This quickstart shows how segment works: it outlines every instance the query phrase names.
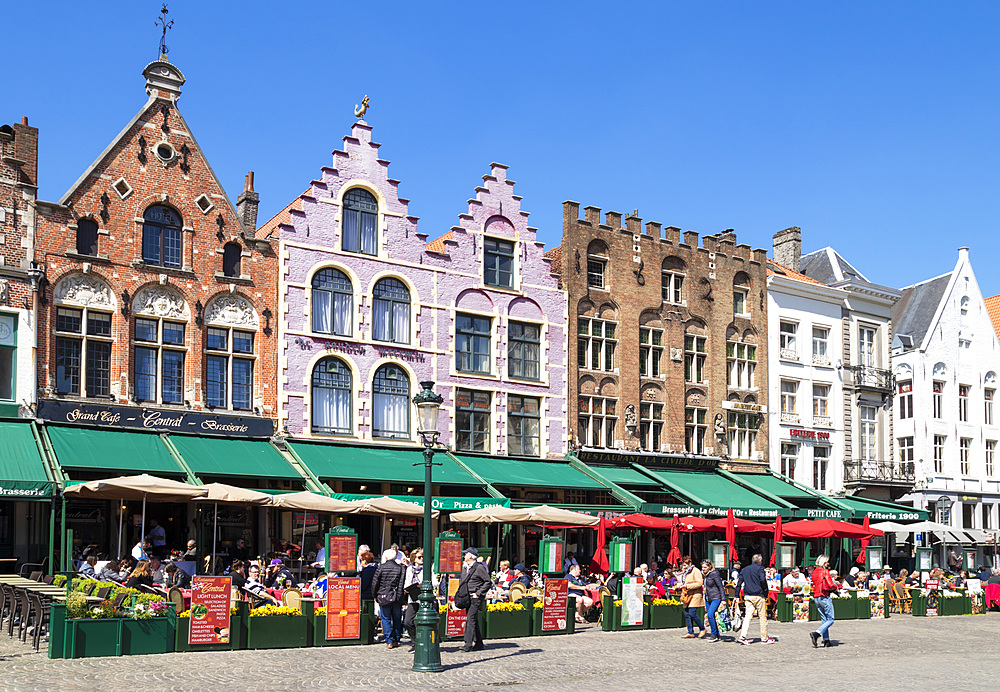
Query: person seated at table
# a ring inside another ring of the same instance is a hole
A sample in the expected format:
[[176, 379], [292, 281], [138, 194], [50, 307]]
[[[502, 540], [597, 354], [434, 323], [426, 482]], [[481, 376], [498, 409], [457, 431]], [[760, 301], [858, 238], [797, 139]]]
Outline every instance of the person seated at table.
[[576, 596], [576, 621], [580, 623], [586, 623], [585, 616], [587, 611], [594, 605], [594, 601], [588, 594], [587, 589], [588, 585], [586, 581], [582, 579], [580, 566], [577, 564], [571, 566], [566, 578], [568, 581], [568, 589], [569, 593]]
[[197, 563], [198, 559], [198, 553], [195, 540], [193, 539], [187, 540], [186, 549], [179, 560], [184, 561], [189, 561]]
[[259, 581], [260, 577], [260, 567], [255, 564], [249, 567], [248, 576], [242, 590], [255, 598], [277, 605], [281, 605], [280, 601], [269, 593], [266, 586]]
[[119, 560], [111, 560], [101, 568], [96, 577], [100, 581], [109, 581], [120, 584], [124, 581], [120, 573], [121, 566]]
[[328, 587], [328, 579], [332, 577], [336, 577], [337, 574], [322, 572], [307, 587], [312, 593], [315, 598], [325, 598]]
[[775, 568], [767, 567], [769, 568], [765, 568], [765, 575], [769, 591], [777, 591], [781, 589], [782, 584], [780, 575]]
[[649, 563], [648, 569], [648, 573], [649, 572], [653, 573], [656, 577], [660, 577], [659, 563], [655, 559]]
[[967, 571], [963, 569], [959, 571], [958, 575], [951, 579], [951, 588], [962, 588], [966, 586], [969, 577]]
[[164, 583], [167, 588], [175, 587], [181, 589], [185, 589], [190, 588], [191, 582], [191, 576], [175, 564], [171, 563], [164, 568]]
[[568, 574], [572, 565], [579, 564], [574, 552], [570, 550], [566, 555], [563, 566], [563, 570], [564, 574]]
[[988, 584], [1000, 584], [1000, 568], [994, 568], [991, 570], [992, 574], [986, 582]]
[[136, 566], [131, 572], [128, 579], [125, 583], [126, 588], [134, 588], [139, 589], [141, 585], [151, 587], [153, 583], [152, 574], [149, 560], [140, 560]]
[[281, 589], [296, 588], [297, 583], [291, 572], [284, 565], [283, 561], [279, 558], [273, 558], [268, 567], [264, 583], [269, 588]]
[[910, 575], [909, 571], [905, 568], [902, 568], [899, 573], [898, 582], [904, 586], [908, 587], [910, 586], [919, 585], [919, 579], [915, 578], [915, 575]]
[[510, 584], [519, 583], [523, 584], [527, 588], [532, 588], [532, 582], [530, 577], [527, 573], [527, 569], [523, 563], [516, 563], [513, 569], [513, 577]]
[[667, 599], [667, 592], [661, 581], [656, 576], [654, 572], [649, 571], [646, 578], [645, 589], [646, 595], [651, 599]]
[[890, 581], [893, 579], [892, 568], [888, 565], [884, 565], [881, 574], [879, 575], [881, 579]]
[[234, 546], [229, 549], [228, 553], [231, 561], [242, 560], [246, 564], [250, 558], [250, 550], [247, 546], [245, 541], [242, 537], [236, 540], [236, 541]]
[[855, 586], [857, 590], [869, 590], [871, 586], [871, 576], [868, 572], [861, 570], [855, 577]]
[[734, 583], [738, 581], [740, 570], [741, 572], [741, 562], [737, 561], [733, 563], [732, 568], [730, 574], [730, 581], [734, 582]]
[[88, 556], [81, 566], [78, 573], [84, 578], [93, 579], [97, 578], [96, 568], [97, 556], [92, 554]]
[[161, 560], [157, 557], [151, 556], [149, 560], [150, 566], [150, 572], [154, 584], [164, 584], [164, 575]]
[[848, 574], [844, 576], [844, 582], [851, 588], [856, 588], [856, 582], [857, 576], [860, 572], [860, 568], [855, 566], [850, 569]]
[[310, 564], [311, 567], [324, 570], [326, 569], [325, 560], [325, 547], [322, 541], [316, 541], [315, 544], [316, 551], [314, 559]]
[[360, 555], [359, 560], [361, 567], [359, 574], [361, 581], [361, 600], [375, 600], [371, 588], [375, 572], [377, 569], [376, 556], [369, 549]]
[[809, 585], [809, 582], [801, 572], [798, 566], [793, 566], [789, 573], [783, 578], [782, 583], [783, 587], [795, 590], [800, 590]]
[[837, 571], [830, 569], [829, 572], [829, 576], [837, 590], [843, 590], [849, 588], [846, 580], [842, 579]]
[[148, 557], [151, 553], [152, 549], [152, 544], [146, 540], [141, 540], [134, 546], [131, 552], [131, 556], [135, 560], [136, 564], [141, 560], [148, 559]]
[[247, 581], [246, 572], [246, 562], [241, 559], [234, 559], [231, 564], [229, 575], [231, 578], [232, 587], [242, 590]]
[[504, 590], [509, 590], [509, 588], [514, 579], [514, 575], [511, 569], [509, 560], [501, 560], [498, 564], [498, 571], [496, 581], [497, 586]]

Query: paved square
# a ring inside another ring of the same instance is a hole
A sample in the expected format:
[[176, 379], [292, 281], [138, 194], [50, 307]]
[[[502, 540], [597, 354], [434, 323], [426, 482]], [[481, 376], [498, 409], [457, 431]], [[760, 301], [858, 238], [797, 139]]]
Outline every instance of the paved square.
[[[644, 690], [670, 688], [764, 690], [819, 687], [831, 691], [996, 689], [1000, 671], [1000, 614], [930, 618], [895, 616], [886, 621], [848, 621], [836, 623], [830, 633], [839, 645], [829, 649], [812, 649], [808, 634], [815, 623], [769, 623], [769, 633], [778, 639], [778, 644], [741, 646], [732, 641], [715, 644], [681, 638], [683, 629], [607, 633], [590, 626], [571, 636], [538, 637], [487, 642], [487, 651], [465, 654], [458, 651], [459, 643], [446, 642], [441, 651], [446, 670], [439, 674], [411, 673], [412, 656], [407, 645], [391, 651], [382, 646], [314, 648], [259, 651], [189, 653], [75, 660], [51, 660], [0, 634], [0, 658], [4, 662], [0, 690], [85, 690], [89, 692], [115, 690], [257, 690], [292, 689], [433, 688], [439, 690], [483, 690], [501, 686], [522, 690], [591, 689]], [[749, 632], [759, 637], [756, 621]]]

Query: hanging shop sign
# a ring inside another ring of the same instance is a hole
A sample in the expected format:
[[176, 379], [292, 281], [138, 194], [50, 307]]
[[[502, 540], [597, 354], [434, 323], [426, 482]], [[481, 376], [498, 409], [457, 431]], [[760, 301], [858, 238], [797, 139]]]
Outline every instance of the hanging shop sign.
[[[724, 517], [728, 515], [730, 507], [710, 506], [675, 505], [668, 505], [649, 503], [644, 503], [640, 511], [645, 514], [682, 515], [690, 515], [704, 517]], [[780, 514], [784, 518], [791, 515], [792, 509], [765, 509], [743, 508], [732, 508], [736, 518], [757, 519], [773, 519]]]
[[52, 422], [86, 424], [115, 428], [188, 433], [234, 437], [270, 437], [274, 432], [274, 424], [271, 419], [248, 416], [228, 416], [180, 410], [88, 404], [50, 399], [43, 399], [37, 406], [37, 418]]
[[189, 623], [189, 640], [192, 645], [207, 644], [224, 644], [230, 641], [230, 623], [232, 588], [231, 577], [223, 576], [192, 576], [191, 605]]
[[[434, 496], [431, 505], [433, 509], [448, 511], [460, 511], [498, 507], [510, 507], [510, 499], [455, 497], [440, 497]], [[348, 493], [338, 493], [333, 495], [334, 498], [346, 501], [364, 500], [379, 497], [381, 495]], [[395, 499], [423, 506], [423, 496], [390, 495]]]
[[552, 579], [546, 578], [544, 584], [544, 589], [542, 615], [542, 631], [554, 631], [565, 630], [567, 623], [568, 579]]
[[340, 577], [328, 579], [326, 598], [326, 640], [355, 639], [360, 639], [361, 583], [360, 578], [352, 577], [347, 578]]
[[767, 413], [767, 408], [765, 405], [734, 401], [723, 401], [721, 405], [721, 409], [735, 411], [743, 413]]
[[461, 574], [463, 565], [463, 539], [460, 533], [452, 531], [444, 531], [435, 540], [436, 571], [440, 574], [456, 575]]
[[326, 564], [327, 571], [342, 574], [355, 574], [357, 570], [357, 535], [353, 529], [343, 526], [337, 526], [327, 533], [325, 550]]

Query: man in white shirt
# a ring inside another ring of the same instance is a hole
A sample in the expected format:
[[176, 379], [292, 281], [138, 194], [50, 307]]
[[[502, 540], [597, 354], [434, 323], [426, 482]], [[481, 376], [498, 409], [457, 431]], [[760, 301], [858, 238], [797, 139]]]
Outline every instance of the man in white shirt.
[[808, 579], [800, 572], [799, 567], [795, 566], [791, 570], [783, 579], [782, 584], [784, 588], [804, 587], [808, 586]]
[[132, 557], [137, 561], [147, 559], [151, 547], [149, 543], [144, 541], [140, 541], [136, 543], [131, 552]]
[[156, 555], [162, 557], [164, 548], [166, 543], [165, 535], [165, 531], [163, 527], [159, 525], [158, 520], [154, 519], [150, 519], [150, 529], [148, 533], [148, 537], [152, 545], [152, 552]]
[[317, 550], [315, 559], [311, 566], [319, 569], [325, 571], [325, 547], [321, 541], [317, 541], [316, 546]]

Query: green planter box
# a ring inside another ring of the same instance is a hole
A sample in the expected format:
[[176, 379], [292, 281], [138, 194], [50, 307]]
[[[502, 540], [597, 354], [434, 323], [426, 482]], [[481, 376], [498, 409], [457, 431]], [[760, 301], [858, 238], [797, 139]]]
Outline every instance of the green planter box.
[[542, 609], [532, 607], [531, 611], [532, 615], [532, 636], [542, 636], [566, 634], [573, 634], [575, 631], [575, 609], [570, 600], [567, 606], [567, 623], [565, 628], [561, 630], [547, 631], [542, 631]]
[[309, 619], [304, 615], [292, 616], [267, 616], [249, 617], [247, 623], [247, 649], [286, 648], [297, 648], [309, 646]]
[[648, 629], [649, 623], [649, 605], [644, 603], [643, 610], [643, 622], [639, 625], [621, 625], [621, 606], [614, 605], [614, 601], [611, 596], [606, 596], [603, 601], [603, 606], [602, 629], [605, 631], [623, 631]]
[[[439, 613], [438, 630], [438, 636], [440, 641], [464, 641], [464, 636], [446, 636], [446, 613]], [[478, 617], [480, 630], [485, 640], [485, 610], [480, 610]]]
[[793, 613], [792, 608], [793, 600], [783, 593], [779, 593], [777, 597], [775, 612], [776, 614], [776, 620], [780, 622], [792, 622]]
[[116, 656], [120, 655], [121, 637], [120, 639], [121, 618], [100, 620], [88, 619], [65, 619], [64, 650], [64, 658], [78, 658]]
[[122, 619], [121, 636], [121, 655], [139, 655], [174, 652], [175, 642], [175, 618], [172, 614], [167, 617], [161, 617], [144, 620]]
[[964, 614], [964, 598], [948, 598], [940, 597], [938, 600], [938, 612], [940, 616], [945, 616], [960, 615]]
[[914, 590], [910, 591], [912, 601], [911, 610], [913, 616], [926, 617], [926, 606], [927, 608], [926, 596], [918, 593]]
[[856, 600], [853, 596], [847, 599], [837, 598], [832, 598], [835, 620], [839, 621], [844, 620], [857, 619], [857, 605]]
[[190, 644], [189, 638], [190, 630], [189, 618], [178, 618], [176, 624], [175, 651], [179, 652], [194, 651], [218, 651], [237, 650], [246, 648], [246, 615], [230, 615], [230, 641], [225, 644]]
[[508, 611], [486, 612], [485, 623], [484, 639], [501, 639], [531, 636], [532, 627], [532, 614], [530, 610], [526, 609], [518, 611]]
[[867, 597], [858, 597], [856, 600], [857, 607], [856, 608], [856, 615], [857, 619], [871, 619], [871, 599]]
[[684, 610], [682, 605], [648, 605], [649, 622], [648, 629], [682, 628], [685, 627], [685, 619]]
[[374, 601], [365, 600], [361, 603], [360, 626], [360, 635], [358, 639], [326, 640], [326, 614], [314, 614], [312, 603], [303, 603], [303, 613], [311, 617], [311, 646], [331, 646], [362, 645], [373, 644], [375, 637], [375, 624], [376, 618], [374, 610]]

